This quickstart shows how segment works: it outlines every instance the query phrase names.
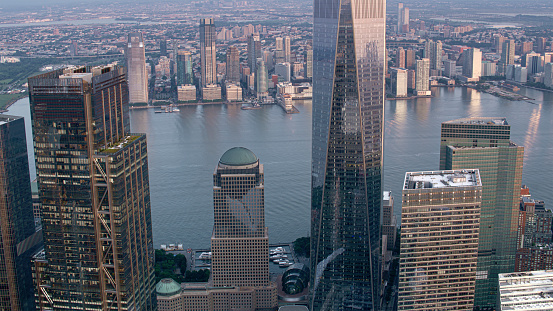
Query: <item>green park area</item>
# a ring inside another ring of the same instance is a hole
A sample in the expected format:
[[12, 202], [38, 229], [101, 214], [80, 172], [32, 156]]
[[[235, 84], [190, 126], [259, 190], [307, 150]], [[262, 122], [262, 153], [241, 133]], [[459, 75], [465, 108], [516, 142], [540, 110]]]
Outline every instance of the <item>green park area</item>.
[[6, 63], [0, 64], [0, 110], [4, 110], [7, 105], [20, 98], [27, 96], [27, 93], [6, 94], [7, 91], [18, 90], [22, 89], [22, 85], [27, 82], [27, 78], [36, 74], [40, 73], [40, 68], [52, 62], [54, 60], [47, 58], [21, 58], [20, 62], [14, 63]]

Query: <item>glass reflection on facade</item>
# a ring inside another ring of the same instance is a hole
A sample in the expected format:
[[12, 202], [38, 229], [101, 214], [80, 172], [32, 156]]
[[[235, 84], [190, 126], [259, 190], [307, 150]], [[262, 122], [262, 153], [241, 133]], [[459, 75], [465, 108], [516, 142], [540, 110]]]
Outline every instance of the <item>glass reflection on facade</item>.
[[385, 0], [316, 0], [314, 5], [313, 74], [312, 195], [312, 217], [311, 240], [312, 272], [310, 310], [378, 310], [380, 279], [379, 268], [382, 147], [385, 53]]
[[153, 247], [149, 192], [146, 140], [143, 134], [130, 134], [128, 108], [129, 94], [124, 68], [114, 66], [61, 69], [29, 78], [30, 99], [37, 173], [43, 213], [44, 250], [35, 256], [34, 273], [38, 310], [141, 310], [150, 311], [156, 309]]

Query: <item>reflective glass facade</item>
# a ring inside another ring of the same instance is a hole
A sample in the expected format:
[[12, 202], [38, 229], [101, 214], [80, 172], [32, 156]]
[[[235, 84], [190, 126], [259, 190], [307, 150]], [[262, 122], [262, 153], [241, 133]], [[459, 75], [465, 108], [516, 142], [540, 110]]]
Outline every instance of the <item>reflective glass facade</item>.
[[30, 263], [30, 252], [29, 247], [23, 247], [35, 232], [33, 211], [24, 121], [22, 117], [2, 115], [0, 117], [0, 310], [35, 310]]
[[312, 189], [311, 266], [311, 310], [371, 310], [378, 309], [380, 278], [379, 272], [382, 146], [385, 52], [385, 0], [316, 0], [314, 5], [313, 71]]
[[515, 263], [520, 191], [522, 180], [523, 157], [524, 149], [510, 141], [510, 126], [505, 118], [465, 118], [442, 123], [441, 138], [440, 169], [479, 169], [482, 182], [482, 198], [475, 297], [474, 306], [483, 310], [494, 310], [496, 302], [498, 287], [498, 273], [509, 273], [515, 271]]
[[36, 164], [43, 215], [42, 219], [45, 244], [44, 251], [35, 259], [35, 281], [39, 309], [104, 310], [123, 310], [127, 309], [155, 310], [153, 252], [150, 212], [146, 144], [144, 136], [129, 134], [128, 100], [129, 94], [124, 68], [108, 66], [104, 67], [85, 67], [59, 70], [29, 78], [30, 100], [33, 125]]

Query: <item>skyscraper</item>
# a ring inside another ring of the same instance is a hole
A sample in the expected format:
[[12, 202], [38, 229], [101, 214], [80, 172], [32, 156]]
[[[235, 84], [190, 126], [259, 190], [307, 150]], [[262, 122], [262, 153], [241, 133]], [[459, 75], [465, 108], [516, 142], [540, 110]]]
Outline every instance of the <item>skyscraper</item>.
[[304, 65], [305, 78], [311, 79], [313, 76], [313, 51], [312, 49], [308, 49], [305, 53], [305, 67]]
[[42, 232], [35, 233], [32, 198], [24, 120], [20, 117], [1, 114], [0, 119], [0, 239], [0, 310], [35, 310], [31, 270], [31, 257], [42, 237]]
[[474, 48], [463, 51], [464, 56], [463, 73], [464, 76], [470, 79], [479, 79], [481, 75], [482, 67], [482, 53], [480, 49]]
[[265, 63], [262, 59], [258, 59], [257, 65], [256, 82], [255, 88], [256, 94], [258, 98], [262, 97], [267, 96], [268, 88], [268, 74], [267, 69]]
[[124, 69], [116, 66], [77, 67], [53, 71], [29, 78], [30, 103], [33, 127], [36, 164], [43, 214], [44, 251], [35, 256], [35, 282], [39, 310], [63, 309], [72, 310], [156, 310], [154, 268], [154, 257], [149, 192], [146, 138], [144, 134], [131, 134], [128, 112], [128, 90]]
[[409, 20], [410, 22], [409, 13], [409, 8], [405, 7], [403, 3], [398, 3], [397, 20], [397, 32], [400, 33], [408, 33], [409, 31]]
[[285, 36], [284, 39], [284, 56], [285, 62], [291, 63], [291, 41], [289, 36]]
[[415, 51], [412, 49], [410, 48], [405, 51], [405, 59], [406, 57], [405, 64], [405, 68], [410, 69], [415, 69], [416, 59], [415, 55]]
[[429, 81], [430, 61], [428, 58], [424, 58], [416, 61], [416, 83], [415, 88], [418, 95], [422, 96], [431, 95], [431, 91], [429, 89]]
[[262, 57], [261, 52], [261, 43], [259, 34], [255, 33], [248, 37], [247, 56], [248, 65], [250, 68], [251, 72], [257, 72], [257, 68], [256, 67], [257, 63], [257, 59]]
[[194, 84], [193, 80], [192, 61], [192, 57], [190, 51], [177, 51], [177, 85]]
[[240, 83], [240, 65], [239, 52], [236, 46], [229, 46], [227, 50], [226, 57], [226, 81], [231, 82]]
[[509, 65], [513, 65], [514, 63], [515, 51], [515, 41], [511, 39], [509, 40], [505, 40], [502, 45], [502, 48], [501, 57], [498, 64], [498, 70], [499, 70], [501, 74], [505, 75], [507, 70], [506, 67]]
[[482, 183], [482, 199], [475, 298], [475, 307], [486, 308], [494, 307], [496, 302], [498, 280], [497, 279], [499, 273], [513, 272], [515, 268], [515, 260], [519, 206], [519, 201], [523, 161], [523, 148], [510, 141], [510, 126], [505, 118], [465, 118], [442, 123], [440, 153], [440, 169], [453, 170], [468, 168], [479, 169]]
[[148, 103], [148, 73], [146, 69], [145, 56], [145, 50], [143, 37], [142, 33], [137, 32], [128, 34], [128, 39], [126, 53], [127, 71], [129, 94], [129, 103]]
[[539, 37], [536, 39], [537, 41], [536, 51], [539, 53], [546, 53], [547, 39], [543, 37]]
[[375, 310], [378, 306], [380, 294], [380, 229], [382, 146], [385, 58], [385, 0], [371, 1], [363, 0], [355, 4], [349, 1], [335, 2], [316, 0], [314, 5], [313, 67], [312, 191], [311, 266], [312, 277], [311, 282], [310, 310]]
[[164, 38], [162, 38], [159, 43], [160, 49], [160, 56], [168, 56], [167, 51], [167, 40]]
[[398, 290], [399, 294], [398, 310], [473, 310], [477, 260], [480, 212], [482, 195], [482, 183], [477, 169], [471, 170], [424, 172], [416, 172], [406, 173], [402, 194], [401, 241], [401, 259]]
[[405, 64], [406, 57], [405, 50], [401, 47], [399, 47], [396, 52], [396, 59], [395, 66], [398, 68], [404, 68], [406, 67]]
[[213, 84], [217, 83], [216, 66], [216, 29], [213, 17], [208, 19], [200, 19], [200, 50], [201, 72], [201, 87], [204, 87], [209, 84]]
[[276, 37], [275, 42], [275, 63], [281, 63], [285, 62], [284, 51], [284, 47], [283, 38], [281, 37]]
[[424, 57], [429, 59], [430, 61], [430, 69], [438, 71], [437, 73], [439, 76], [442, 66], [442, 55], [443, 51], [442, 47], [442, 43], [443, 42], [439, 41], [434, 42], [433, 40], [429, 40], [425, 43], [424, 56]]

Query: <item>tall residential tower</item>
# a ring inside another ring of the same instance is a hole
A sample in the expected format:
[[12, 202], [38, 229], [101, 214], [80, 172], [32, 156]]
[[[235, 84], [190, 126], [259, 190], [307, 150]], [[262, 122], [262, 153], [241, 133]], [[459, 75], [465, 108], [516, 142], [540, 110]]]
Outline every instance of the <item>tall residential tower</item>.
[[380, 226], [382, 163], [382, 144], [385, 60], [385, 0], [333, 1], [314, 0], [313, 67], [312, 191], [311, 234], [311, 287], [310, 310], [378, 310], [380, 292]]
[[35, 283], [39, 310], [156, 310], [154, 263], [146, 138], [144, 134], [130, 134], [127, 80], [124, 69], [116, 66], [78, 67], [57, 70], [28, 78], [37, 172], [43, 215], [44, 250], [35, 256]]
[[129, 103], [148, 103], [148, 73], [146, 69], [145, 58], [145, 51], [143, 34], [139, 32], [128, 34], [128, 39], [126, 51], [127, 75], [128, 77]]
[[216, 29], [213, 17], [208, 19], [200, 19], [200, 50], [201, 72], [201, 87], [204, 87], [209, 84], [213, 84], [217, 83], [216, 66]]

